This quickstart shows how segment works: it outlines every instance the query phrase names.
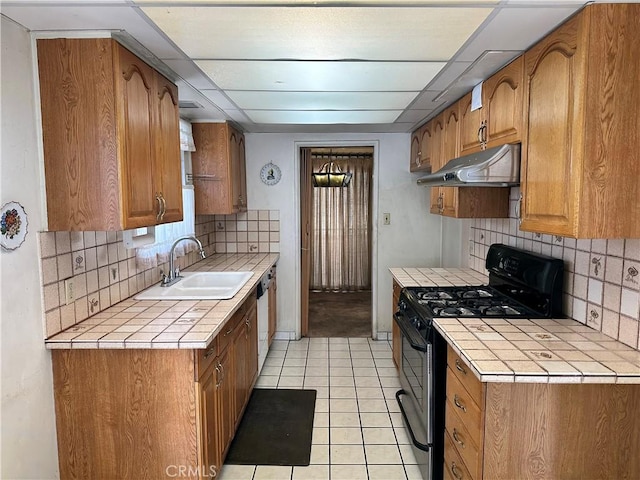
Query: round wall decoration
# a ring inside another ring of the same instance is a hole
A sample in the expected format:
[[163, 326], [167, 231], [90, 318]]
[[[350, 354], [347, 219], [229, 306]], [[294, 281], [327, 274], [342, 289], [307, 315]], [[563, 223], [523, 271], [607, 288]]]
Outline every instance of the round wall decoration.
[[275, 185], [280, 181], [281, 177], [281, 171], [279, 167], [273, 163], [269, 162], [263, 166], [260, 172], [260, 177], [263, 183], [267, 185]]
[[28, 223], [26, 214], [22, 205], [17, 202], [8, 202], [0, 209], [0, 244], [4, 250], [15, 250], [24, 242], [27, 232]]

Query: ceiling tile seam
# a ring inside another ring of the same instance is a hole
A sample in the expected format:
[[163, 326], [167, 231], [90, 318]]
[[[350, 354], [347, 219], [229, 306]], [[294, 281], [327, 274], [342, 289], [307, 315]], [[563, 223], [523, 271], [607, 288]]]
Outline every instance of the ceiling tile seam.
[[[133, 5], [142, 8], [150, 7], [154, 8], [163, 7], [169, 8], [176, 7], [229, 8], [247, 9], [252, 8], [290, 8], [295, 9], [304, 8], [308, 9], [312, 8], [317, 9], [331, 8], [360, 9], [368, 8], [391, 9], [399, 8], [406, 9], [422, 9], [441, 8], [445, 9], [470, 8], [494, 8], [499, 5], [501, 0], [478, 2], [461, 1], [455, 4], [444, 2], [430, 3], [398, 2], [391, 0], [387, 3], [365, 2], [340, 3], [334, 0], [325, 1], [309, 0], [305, 3], [292, 4], [284, 1], [238, 0], [234, 2], [176, 1], [134, 1]], [[28, 3], [40, 3], [36, 1]], [[70, 2], [60, 2], [68, 4]]]
[[[361, 63], [365, 64], [370, 63], [391, 63], [420, 64], [445, 64], [449, 62], [449, 59], [431, 59], [427, 60], [395, 59], [377, 59], [373, 58], [369, 59], [347, 58], [341, 59], [310, 59], [288, 58], [236, 58], [196, 57], [188, 58], [194, 62], [232, 62], [255, 63]], [[183, 60], [181, 59], [174, 59], [166, 58], [166, 60]]]

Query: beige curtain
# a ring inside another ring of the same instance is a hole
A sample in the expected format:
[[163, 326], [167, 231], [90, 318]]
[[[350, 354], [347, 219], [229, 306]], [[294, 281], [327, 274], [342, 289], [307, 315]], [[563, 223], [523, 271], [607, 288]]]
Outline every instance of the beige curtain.
[[[312, 197], [311, 272], [310, 289], [318, 291], [358, 291], [371, 289], [371, 274], [370, 195], [373, 164], [372, 155], [352, 155], [339, 155], [330, 157], [344, 172], [349, 172], [353, 174], [349, 187], [313, 188]], [[326, 155], [312, 157], [312, 170], [317, 173], [329, 159]]]

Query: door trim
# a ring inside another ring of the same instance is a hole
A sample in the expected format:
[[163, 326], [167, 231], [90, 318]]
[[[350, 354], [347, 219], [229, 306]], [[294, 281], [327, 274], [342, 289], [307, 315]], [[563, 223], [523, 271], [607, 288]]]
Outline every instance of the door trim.
[[373, 147], [373, 163], [371, 199], [372, 204], [371, 221], [371, 239], [372, 305], [371, 338], [377, 339], [378, 327], [378, 306], [376, 301], [378, 289], [378, 244], [377, 240], [378, 232], [378, 177], [380, 140], [365, 140], [339, 140], [329, 141], [325, 140], [315, 141], [294, 141], [295, 158], [294, 169], [294, 188], [295, 194], [294, 201], [296, 241], [295, 268], [295, 286], [296, 326], [295, 335], [296, 339], [300, 339], [302, 335], [302, 322], [301, 289], [302, 285], [301, 270], [301, 229], [301, 200], [300, 196], [301, 178], [301, 148], [308, 147], [352, 147], [356, 146]]

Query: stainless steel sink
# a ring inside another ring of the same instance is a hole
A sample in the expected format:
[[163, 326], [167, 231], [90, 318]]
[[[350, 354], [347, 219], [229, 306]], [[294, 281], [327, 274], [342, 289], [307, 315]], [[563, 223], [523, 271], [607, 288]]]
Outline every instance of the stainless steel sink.
[[159, 285], [148, 288], [134, 297], [135, 300], [215, 300], [230, 299], [247, 283], [254, 273], [250, 271], [228, 272], [183, 272], [179, 281], [167, 287]]

